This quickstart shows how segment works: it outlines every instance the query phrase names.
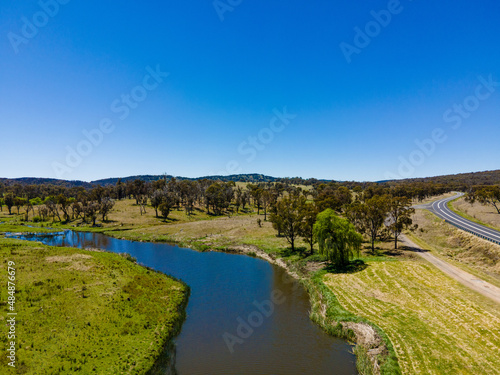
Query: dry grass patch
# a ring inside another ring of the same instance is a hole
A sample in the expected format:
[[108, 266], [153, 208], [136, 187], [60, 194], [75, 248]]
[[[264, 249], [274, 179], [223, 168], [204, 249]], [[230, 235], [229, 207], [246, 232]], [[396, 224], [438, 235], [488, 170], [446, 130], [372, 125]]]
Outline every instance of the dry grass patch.
[[72, 262], [76, 260], [85, 259], [91, 259], [92, 257], [91, 255], [81, 254], [72, 254], [74, 255], [60, 256], [51, 256], [46, 258], [46, 262], [47, 261], [51, 263], [68, 263]]
[[324, 278], [325, 284], [334, 292], [342, 306], [347, 310], [371, 321], [381, 327], [391, 340], [398, 356], [400, 366], [404, 374], [500, 374], [500, 312], [497, 305], [465, 288], [430, 265], [420, 262], [408, 261], [370, 262], [366, 270], [353, 274], [327, 274]]

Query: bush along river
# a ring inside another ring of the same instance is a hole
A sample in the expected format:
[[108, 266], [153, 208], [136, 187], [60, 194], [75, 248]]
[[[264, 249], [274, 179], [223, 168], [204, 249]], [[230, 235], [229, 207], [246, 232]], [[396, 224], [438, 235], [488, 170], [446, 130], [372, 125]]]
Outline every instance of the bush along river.
[[65, 246], [81, 248], [94, 248], [117, 253], [127, 253], [136, 258], [137, 262], [180, 279], [190, 286], [191, 292], [186, 314], [187, 318], [179, 335], [175, 340], [174, 360], [177, 373], [181, 375], [266, 374], [357, 374], [354, 355], [350, 346], [346, 341], [327, 335], [309, 319], [310, 302], [307, 292], [299, 282], [289, 276], [284, 269], [257, 258], [241, 255], [217, 252], [199, 252], [162, 243], [135, 242], [113, 238], [97, 233], [74, 232], [70, 230], [50, 235], [32, 234], [10, 235], [15, 238], [39, 241], [50, 246]]

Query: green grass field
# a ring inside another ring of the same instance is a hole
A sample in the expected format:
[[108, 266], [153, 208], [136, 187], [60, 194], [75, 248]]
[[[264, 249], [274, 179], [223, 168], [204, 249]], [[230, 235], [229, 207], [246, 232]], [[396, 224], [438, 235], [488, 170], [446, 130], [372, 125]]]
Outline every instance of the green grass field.
[[[0, 357], [1, 374], [91, 373], [98, 374], [142, 374], [151, 368], [184, 319], [184, 306], [187, 301], [188, 287], [164, 275], [144, 268], [117, 254], [87, 251], [69, 248], [50, 247], [37, 243], [0, 238], [0, 250], [2, 261], [1, 278], [7, 281], [7, 261], [15, 261], [16, 275], [16, 334], [17, 358], [16, 371], [7, 366], [6, 355]], [[6, 281], [0, 291], [1, 298], [0, 319], [5, 322], [8, 310]], [[7, 348], [6, 324], [2, 324], [4, 331], [0, 336], [2, 348]]]
[[370, 320], [382, 328], [391, 340], [396, 351], [403, 374], [500, 374], [500, 311], [497, 305], [465, 288], [430, 265], [417, 261], [369, 262], [365, 270], [352, 274], [329, 274], [324, 277], [324, 282], [335, 294], [343, 307], [350, 312]]

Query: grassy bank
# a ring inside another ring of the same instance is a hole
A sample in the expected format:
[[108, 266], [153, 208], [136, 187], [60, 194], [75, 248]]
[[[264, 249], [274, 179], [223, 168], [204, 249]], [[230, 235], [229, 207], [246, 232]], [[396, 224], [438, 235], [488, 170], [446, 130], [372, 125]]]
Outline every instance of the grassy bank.
[[500, 368], [500, 312], [495, 304], [462, 286], [432, 266], [419, 261], [401, 260], [389, 261], [369, 262], [366, 269], [350, 274], [323, 274], [324, 283], [333, 291], [341, 306], [348, 311], [376, 323], [388, 336], [392, 342], [396, 351], [403, 374], [500, 374]]
[[[177, 332], [184, 318], [184, 312], [189, 287], [162, 274], [146, 269], [117, 254], [47, 246], [37, 243], [0, 238], [0, 250], [5, 278], [7, 274], [7, 261], [13, 261], [16, 265], [17, 357], [17, 372], [8, 367], [6, 356], [1, 356], [0, 365], [4, 374], [24, 373], [28, 374], [77, 372], [103, 374], [145, 374], [153, 365], [162, 352], [164, 347]], [[7, 289], [1, 288], [1, 321], [7, 318]], [[7, 337], [1, 334], [2, 347], [6, 347]]]
[[384, 331], [367, 318], [345, 309], [333, 291], [324, 283], [327, 270], [316, 271], [305, 283], [311, 296], [311, 319], [319, 325], [327, 332], [332, 335], [356, 342], [355, 352], [357, 359], [357, 368], [362, 375], [377, 373], [396, 375], [401, 373], [398, 358], [390, 340]]

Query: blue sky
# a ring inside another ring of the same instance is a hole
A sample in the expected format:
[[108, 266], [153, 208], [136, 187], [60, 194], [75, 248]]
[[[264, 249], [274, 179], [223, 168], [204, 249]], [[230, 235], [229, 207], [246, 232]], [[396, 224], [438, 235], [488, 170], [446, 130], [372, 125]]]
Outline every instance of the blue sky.
[[86, 180], [140, 174], [169, 174], [194, 177], [213, 174], [254, 173], [347, 180], [377, 180], [498, 169], [500, 165], [500, 84], [500, 4], [496, 1], [445, 1], [401, 0], [360, 2], [330, 1], [259, 0], [108, 2], [67, 0], [5, 1], [0, 10], [0, 129], [2, 157], [0, 177], [55, 177]]

